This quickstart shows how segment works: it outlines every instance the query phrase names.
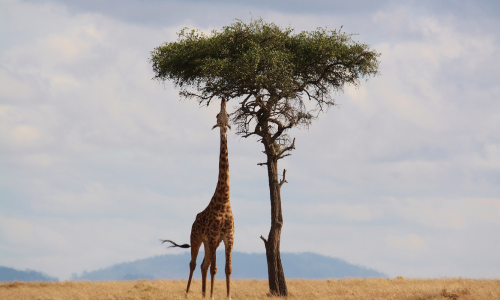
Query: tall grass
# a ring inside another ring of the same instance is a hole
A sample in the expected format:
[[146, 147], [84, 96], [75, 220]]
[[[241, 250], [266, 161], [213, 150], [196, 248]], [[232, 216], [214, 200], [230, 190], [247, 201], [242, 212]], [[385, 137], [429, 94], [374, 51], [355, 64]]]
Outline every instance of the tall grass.
[[[482, 300], [500, 300], [500, 280], [448, 278], [440, 279], [387, 279], [375, 278], [373, 279], [347, 279], [309, 280], [297, 279], [287, 280], [290, 295], [288, 299], [363, 299], [447, 300], [469, 299]], [[111, 299], [115, 300], [128, 299], [149, 299], [153, 300], [166, 299], [185, 299], [186, 280], [141, 280], [137, 281], [119, 281], [85, 282], [70, 281], [64, 282], [34, 282], [28, 283], [14, 282], [0, 283], [0, 299], [32, 300], [67, 299]], [[270, 299], [268, 292], [268, 284], [266, 280], [232, 280], [232, 299]], [[225, 280], [217, 280], [215, 286], [215, 299], [226, 299]], [[194, 280], [188, 299], [201, 299], [201, 280]]]

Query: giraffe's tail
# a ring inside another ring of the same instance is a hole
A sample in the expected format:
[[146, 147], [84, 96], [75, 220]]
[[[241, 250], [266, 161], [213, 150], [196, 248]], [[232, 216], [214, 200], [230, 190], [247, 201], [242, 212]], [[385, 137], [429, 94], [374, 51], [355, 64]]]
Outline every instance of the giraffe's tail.
[[189, 248], [192, 247], [188, 244], [179, 245], [174, 242], [170, 240], [161, 240], [161, 239], [159, 240], [163, 243], [162, 244], [166, 242], [168, 242], [172, 244], [174, 244], [168, 247], [168, 248], [175, 247], [185, 248]]

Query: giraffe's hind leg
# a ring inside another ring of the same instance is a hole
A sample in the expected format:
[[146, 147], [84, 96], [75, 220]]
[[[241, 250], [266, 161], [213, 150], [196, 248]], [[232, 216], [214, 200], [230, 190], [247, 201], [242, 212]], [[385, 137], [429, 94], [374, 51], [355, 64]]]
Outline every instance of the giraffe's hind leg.
[[191, 282], [194, 270], [195, 270], [196, 265], [196, 261], [200, 246], [201, 246], [201, 241], [193, 239], [191, 239], [191, 254], [190, 269], [190, 273], [186, 291], [186, 294], [190, 293], [189, 292]]

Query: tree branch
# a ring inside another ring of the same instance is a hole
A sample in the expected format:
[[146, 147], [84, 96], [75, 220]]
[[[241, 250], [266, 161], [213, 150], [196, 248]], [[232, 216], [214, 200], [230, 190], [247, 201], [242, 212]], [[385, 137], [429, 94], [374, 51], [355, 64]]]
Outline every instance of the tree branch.
[[285, 157], [290, 155], [292, 154], [283, 154], [284, 152], [293, 150], [294, 148], [295, 150], [295, 137], [291, 145], [287, 147], [286, 147], [279, 152], [278, 155], [278, 159], [284, 158]]
[[254, 135], [259, 135], [255, 132], [251, 132], [245, 135], [242, 136], [245, 138], [246, 138], [250, 136], [256, 134]]
[[286, 174], [286, 169], [284, 169], [283, 172], [283, 178], [280, 182], [279, 184], [279, 188], [281, 188], [281, 187], [285, 182], [288, 183], [286, 180], [285, 176]]
[[278, 156], [277, 160], [278, 158], [278, 160], [283, 158], [287, 156], [288, 156], [292, 155], [289, 153], [287, 154], [286, 154]]

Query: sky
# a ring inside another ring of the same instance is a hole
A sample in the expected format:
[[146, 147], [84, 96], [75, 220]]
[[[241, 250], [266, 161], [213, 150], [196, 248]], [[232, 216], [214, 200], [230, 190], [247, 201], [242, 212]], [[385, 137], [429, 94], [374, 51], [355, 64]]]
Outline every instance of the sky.
[[[160, 245], [159, 238], [189, 244], [190, 229], [197, 213], [205, 209], [215, 189], [218, 169], [219, 133], [212, 129], [219, 104], [201, 108], [194, 100], [182, 100], [172, 83], [154, 81], [149, 52], [163, 43], [175, 41], [177, 32], [185, 27], [210, 32], [240, 19], [246, 22], [255, 17], [301, 32], [324, 28], [359, 34], [353, 37], [380, 53], [380, 75], [333, 95], [339, 105], [320, 115], [308, 130], [295, 128], [288, 133], [296, 139], [296, 149], [278, 165], [280, 172], [285, 167], [287, 183], [282, 187], [283, 226], [281, 252], [316, 252], [375, 269], [392, 277], [436, 278], [445, 277], [500, 278], [500, 43], [500, 3], [496, 1], [323, 1], [164, 1], [112, 0], [36, 1], [0, 0], [0, 219], [0, 265], [20, 269], [34, 269], [66, 281], [71, 275], [148, 257], [185, 251]], [[266, 252], [259, 237], [268, 235], [270, 224], [270, 209], [266, 167], [256, 166], [265, 159], [262, 146], [255, 138], [242, 138], [229, 131], [228, 140], [231, 180], [231, 203], [235, 221], [235, 252]], [[237, 104], [228, 102], [230, 113]]]

